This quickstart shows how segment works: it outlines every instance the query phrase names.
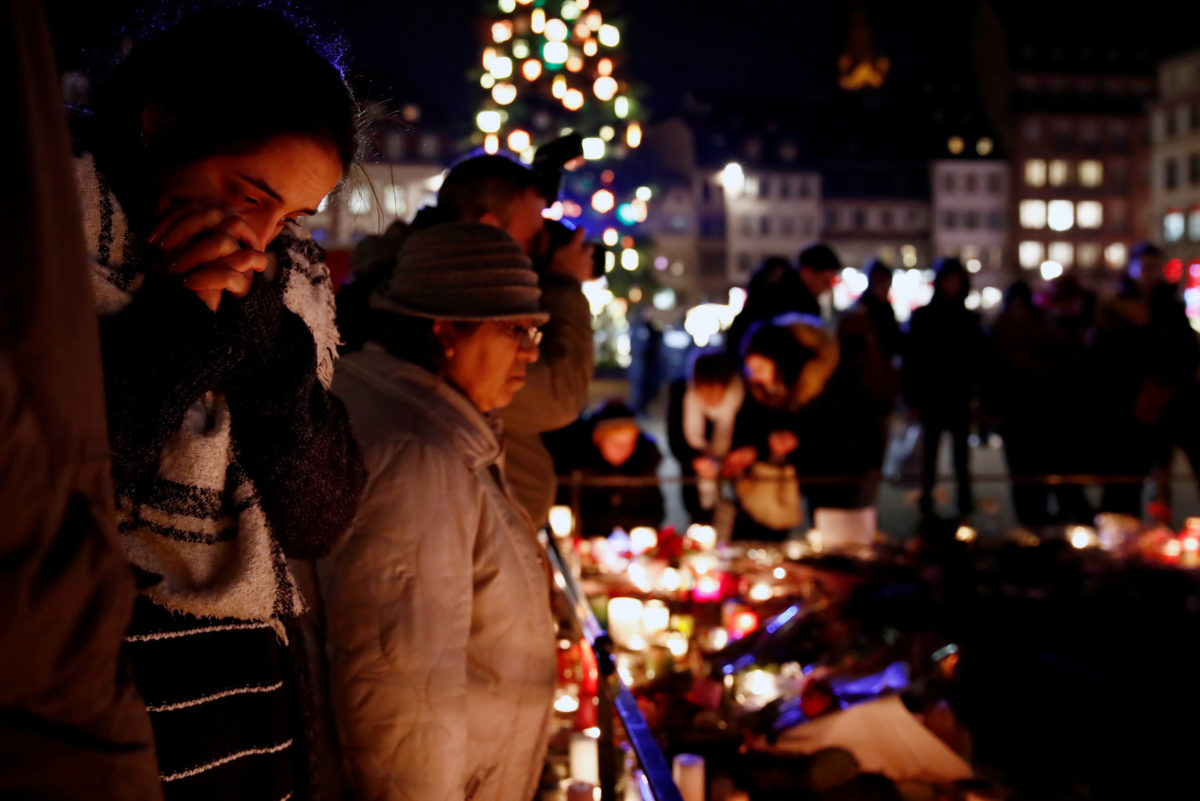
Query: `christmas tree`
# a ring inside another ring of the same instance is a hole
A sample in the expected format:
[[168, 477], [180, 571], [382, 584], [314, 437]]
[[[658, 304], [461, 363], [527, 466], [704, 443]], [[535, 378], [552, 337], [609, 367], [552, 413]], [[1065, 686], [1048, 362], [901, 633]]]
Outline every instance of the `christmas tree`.
[[600, 358], [628, 365], [628, 325], [623, 321], [628, 304], [648, 300], [654, 283], [639, 251], [645, 244], [637, 230], [646, 217], [653, 189], [642, 181], [631, 157], [642, 143], [641, 108], [628, 83], [620, 77], [623, 58], [620, 30], [592, 0], [500, 0], [488, 3], [484, 19], [484, 48], [476, 77], [485, 96], [476, 117], [475, 142], [490, 154], [507, 150], [529, 164], [538, 146], [571, 131], [583, 137], [583, 157], [567, 166], [558, 200], [547, 212], [547, 216], [587, 230], [589, 240], [601, 242], [606, 249], [607, 286], [589, 291], [599, 330], [612, 334], [611, 349], [601, 346]]

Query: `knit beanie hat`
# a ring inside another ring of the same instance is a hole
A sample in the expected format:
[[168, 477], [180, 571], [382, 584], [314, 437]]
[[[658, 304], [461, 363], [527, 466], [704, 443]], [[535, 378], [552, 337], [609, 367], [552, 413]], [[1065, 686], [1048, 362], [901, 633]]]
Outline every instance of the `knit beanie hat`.
[[634, 410], [620, 398], [609, 398], [597, 405], [588, 416], [588, 421], [593, 425], [593, 432], [603, 429], [630, 427], [638, 428]]
[[466, 321], [509, 320], [532, 319], [538, 326], [549, 320], [549, 314], [541, 309], [537, 275], [518, 244], [500, 228], [476, 222], [448, 222], [414, 233], [406, 240], [398, 255], [391, 277], [373, 293], [370, 302], [372, 308], [410, 316]]

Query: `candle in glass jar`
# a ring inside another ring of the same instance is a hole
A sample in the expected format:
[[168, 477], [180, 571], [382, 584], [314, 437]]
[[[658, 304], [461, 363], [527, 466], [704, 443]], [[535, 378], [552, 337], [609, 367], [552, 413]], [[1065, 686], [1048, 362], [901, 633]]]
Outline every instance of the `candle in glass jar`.
[[683, 801], [705, 801], [705, 767], [704, 760], [700, 755], [683, 753], [675, 756], [672, 766], [672, 776], [678, 788]]
[[639, 636], [641, 632], [643, 612], [643, 603], [640, 599], [625, 597], [614, 597], [609, 600], [607, 608], [608, 632], [616, 644], [622, 646], [628, 646], [635, 636]]
[[568, 787], [566, 797], [567, 801], [594, 801], [595, 797], [593, 784], [585, 782], [572, 782]]
[[583, 782], [595, 786], [599, 786], [599, 760], [598, 743], [596, 739], [582, 733], [576, 733], [571, 736], [569, 751], [569, 764], [570, 778], [575, 782]]
[[656, 635], [667, 631], [669, 627], [670, 615], [669, 609], [664, 602], [657, 600], [651, 600], [644, 603], [642, 614], [642, 630], [644, 635], [651, 638]]

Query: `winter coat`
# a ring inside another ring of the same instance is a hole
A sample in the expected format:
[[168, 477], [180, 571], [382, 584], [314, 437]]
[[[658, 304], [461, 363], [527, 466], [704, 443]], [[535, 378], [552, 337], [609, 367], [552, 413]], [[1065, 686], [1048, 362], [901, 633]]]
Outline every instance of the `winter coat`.
[[913, 313], [905, 340], [901, 378], [903, 394], [908, 405], [924, 417], [940, 420], [968, 418], [984, 351], [984, 339], [979, 315], [954, 299], [941, 299], [936, 295], [931, 302]]
[[372, 344], [341, 359], [334, 389], [345, 400], [369, 469], [368, 487], [348, 541], [318, 565], [326, 611], [332, 706], [349, 779], [358, 799], [420, 801], [529, 801], [534, 795], [546, 745], [556, 676], [555, 630], [543, 553], [530, 522], [507, 487], [502, 473], [503, 453], [494, 415], [483, 416], [467, 397], [431, 373]]
[[515, 496], [537, 526], [544, 525], [555, 496], [555, 471], [553, 459], [541, 440], [541, 434], [568, 426], [576, 420], [588, 399], [588, 387], [593, 373], [594, 353], [590, 309], [578, 285], [569, 279], [544, 274], [538, 283], [542, 291], [541, 305], [552, 317], [545, 326], [538, 361], [528, 365], [526, 383], [500, 415], [504, 425], [507, 457], [505, 472]]
[[149, 718], [123, 662], [122, 640], [133, 613], [134, 582], [117, 533], [97, 330], [78, 204], [64, 201], [75, 196], [70, 150], [50, 40], [39, 3], [7, 3], [0, 29], [9, 64], [1, 80], [10, 103], [10, 146], [5, 158], [4, 218], [8, 221], [8, 252], [0, 268], [0, 555], [0, 784], [0, 799], [22, 799], [155, 801], [162, 798]]

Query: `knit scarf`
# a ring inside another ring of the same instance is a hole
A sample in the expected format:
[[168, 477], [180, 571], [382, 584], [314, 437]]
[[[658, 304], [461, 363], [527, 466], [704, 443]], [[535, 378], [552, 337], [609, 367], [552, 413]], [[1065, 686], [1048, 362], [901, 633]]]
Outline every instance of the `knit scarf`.
[[[159, 456], [156, 479], [136, 497], [118, 492], [118, 519], [128, 557], [139, 568], [162, 578], [144, 593], [164, 608], [202, 618], [229, 618], [270, 623], [286, 642], [281, 619], [298, 615], [305, 605], [252, 482], [236, 461], [229, 406], [222, 392], [210, 391], [196, 399]], [[77, 160], [76, 167], [97, 308], [101, 317], [116, 315], [130, 303], [146, 279], [139, 265], [140, 246], [104, 177], [98, 173], [90, 155]], [[284, 304], [307, 323], [316, 344], [318, 378], [327, 389], [331, 384], [338, 340], [333, 294], [322, 252], [303, 227], [289, 224], [272, 245], [280, 266], [274, 280], [281, 286]]]

